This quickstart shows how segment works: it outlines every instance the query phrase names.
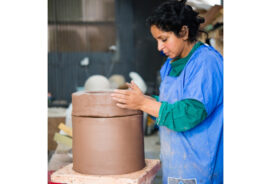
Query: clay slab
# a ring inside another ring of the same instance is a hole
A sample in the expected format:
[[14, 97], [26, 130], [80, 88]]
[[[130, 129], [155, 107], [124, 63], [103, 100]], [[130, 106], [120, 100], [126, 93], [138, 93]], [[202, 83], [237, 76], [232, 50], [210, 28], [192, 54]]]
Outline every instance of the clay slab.
[[115, 117], [133, 115], [138, 114], [142, 114], [142, 112], [137, 110], [135, 110], [123, 109], [116, 106], [116, 101], [114, 101], [110, 95], [113, 91], [108, 91], [92, 92], [85, 91], [81, 92], [77, 92], [72, 94], [72, 102], [73, 106], [72, 115], [75, 116], [81, 116], [102, 117]]

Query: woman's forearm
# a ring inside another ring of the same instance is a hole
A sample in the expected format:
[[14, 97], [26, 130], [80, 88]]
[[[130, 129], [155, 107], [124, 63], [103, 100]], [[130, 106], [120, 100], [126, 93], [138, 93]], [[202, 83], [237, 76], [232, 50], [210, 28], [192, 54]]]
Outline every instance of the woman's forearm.
[[158, 117], [159, 116], [159, 112], [161, 105], [161, 103], [156, 101], [154, 98], [150, 97], [145, 95], [141, 105], [140, 107], [140, 111], [141, 110], [155, 117]]

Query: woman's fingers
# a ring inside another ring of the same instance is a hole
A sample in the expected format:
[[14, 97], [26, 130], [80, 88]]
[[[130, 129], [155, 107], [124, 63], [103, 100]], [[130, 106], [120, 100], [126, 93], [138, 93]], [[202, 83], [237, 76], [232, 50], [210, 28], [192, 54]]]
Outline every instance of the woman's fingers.
[[131, 85], [133, 89], [141, 91], [140, 89], [134, 81], [132, 79], [131, 84]]
[[119, 90], [122, 92], [120, 93], [117, 92], [111, 94], [112, 99], [120, 103], [126, 104], [128, 99], [128, 95], [122, 94], [124, 90]]
[[113, 97], [125, 99], [126, 97], [126, 95], [115, 93], [114, 92], [111, 96]]
[[130, 88], [132, 88], [132, 84], [127, 82], [126, 81], [126, 85]]
[[115, 94], [120, 93], [118, 94], [128, 95], [129, 94], [129, 90], [124, 90], [116, 89], [113, 91], [115, 92], [111, 94]]
[[129, 96], [124, 94], [118, 93], [113, 93], [112, 92], [111, 97], [122, 98], [120, 99], [125, 99]]
[[112, 99], [116, 101], [124, 104], [125, 103], [127, 103], [127, 100], [125, 99], [113, 97], [114, 98]]
[[137, 86], [133, 80], [131, 81], [131, 85], [133, 88], [137, 88]]
[[116, 105], [121, 108], [127, 108], [127, 105], [118, 103]]
[[118, 89], [114, 90], [114, 91], [111, 95], [112, 99], [118, 103], [116, 105], [121, 108], [132, 109], [138, 109], [140, 105], [142, 100], [142, 96], [143, 96], [141, 91], [136, 84], [132, 81], [131, 83], [127, 83], [130, 89], [128, 90], [122, 90]]

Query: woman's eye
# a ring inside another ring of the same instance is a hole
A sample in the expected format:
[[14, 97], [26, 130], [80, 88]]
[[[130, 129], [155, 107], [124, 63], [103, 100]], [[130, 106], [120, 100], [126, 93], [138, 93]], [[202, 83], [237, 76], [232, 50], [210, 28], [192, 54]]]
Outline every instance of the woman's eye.
[[166, 42], [168, 40], [166, 39], [162, 39], [162, 42]]

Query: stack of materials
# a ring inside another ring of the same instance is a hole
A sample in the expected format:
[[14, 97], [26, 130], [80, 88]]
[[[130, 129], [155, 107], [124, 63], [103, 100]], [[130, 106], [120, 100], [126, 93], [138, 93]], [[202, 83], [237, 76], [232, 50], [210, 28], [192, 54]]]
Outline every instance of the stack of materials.
[[59, 133], [55, 133], [54, 138], [55, 141], [60, 145], [60, 144], [64, 145], [69, 149], [73, 148], [72, 147], [72, 129], [64, 124], [64, 123], [61, 122], [58, 127], [58, 128], [64, 132], [63, 134]]
[[73, 143], [73, 170], [82, 174], [99, 175], [110, 175], [123, 174], [137, 171], [143, 169], [145, 166], [143, 133], [142, 112], [138, 111], [118, 108], [110, 95], [112, 91], [88, 92], [85, 91], [81, 92], [72, 93], [72, 99], [73, 109], [72, 113]]

